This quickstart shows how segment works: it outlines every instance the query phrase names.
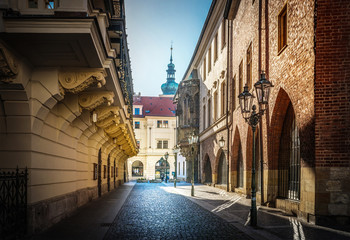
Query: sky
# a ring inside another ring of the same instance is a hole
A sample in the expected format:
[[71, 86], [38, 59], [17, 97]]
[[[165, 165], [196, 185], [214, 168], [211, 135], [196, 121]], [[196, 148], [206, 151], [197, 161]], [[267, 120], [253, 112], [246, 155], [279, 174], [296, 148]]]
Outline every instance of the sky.
[[173, 42], [173, 61], [176, 71], [175, 77], [178, 84], [181, 81], [190, 62], [203, 26], [209, 10], [212, 0], [125, 0], [126, 21], [128, 46], [130, 50], [131, 67], [135, 93], [141, 92], [141, 96], [157, 96], [162, 93], [160, 86], [166, 82], [166, 70], [170, 60], [170, 52], [171, 42]]

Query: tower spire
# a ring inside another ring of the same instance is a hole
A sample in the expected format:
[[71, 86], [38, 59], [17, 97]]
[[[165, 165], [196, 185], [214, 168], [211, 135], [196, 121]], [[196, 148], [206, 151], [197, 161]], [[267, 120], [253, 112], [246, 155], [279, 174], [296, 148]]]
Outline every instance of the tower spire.
[[167, 74], [167, 79], [166, 83], [162, 84], [161, 88], [163, 92], [163, 95], [174, 95], [176, 92], [178, 85], [179, 84], [175, 82], [175, 75], [176, 69], [175, 71], [175, 66], [173, 63], [172, 50], [173, 52], [173, 42], [171, 42], [171, 46], [170, 50], [171, 50], [170, 62], [168, 65], [168, 69], [166, 70]]
[[171, 41], [171, 49], [170, 47], [171, 51], [170, 63], [172, 63], [173, 59], [172, 57], [173, 45], [173, 41]]

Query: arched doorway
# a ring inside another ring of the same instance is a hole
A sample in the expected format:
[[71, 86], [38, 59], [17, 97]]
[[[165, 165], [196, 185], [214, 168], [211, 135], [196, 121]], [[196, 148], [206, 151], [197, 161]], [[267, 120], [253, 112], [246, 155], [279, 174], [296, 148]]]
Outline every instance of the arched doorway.
[[295, 200], [300, 200], [300, 146], [299, 131], [296, 123], [294, 111], [293, 107], [291, 103], [289, 103], [283, 124], [280, 141], [279, 153], [278, 164], [278, 196], [283, 198], [287, 198]]
[[244, 173], [243, 162], [242, 147], [240, 142], [239, 145], [238, 150], [237, 167], [237, 187], [242, 188], [243, 186], [243, 177]]
[[227, 168], [226, 157], [224, 153], [222, 151], [221, 153], [218, 166], [218, 178], [217, 183], [220, 184], [227, 184]]
[[167, 175], [167, 179], [169, 179], [169, 171], [170, 167], [169, 163], [162, 158], [160, 160], [156, 162], [155, 167], [155, 177], [156, 179], [160, 179], [164, 180]]
[[139, 177], [143, 176], [143, 164], [142, 162], [137, 160], [138, 161], [134, 161], [132, 165], [132, 176], [135, 177]]
[[204, 167], [205, 179], [205, 183], [212, 183], [212, 174], [211, 163], [209, 157], [207, 156]]

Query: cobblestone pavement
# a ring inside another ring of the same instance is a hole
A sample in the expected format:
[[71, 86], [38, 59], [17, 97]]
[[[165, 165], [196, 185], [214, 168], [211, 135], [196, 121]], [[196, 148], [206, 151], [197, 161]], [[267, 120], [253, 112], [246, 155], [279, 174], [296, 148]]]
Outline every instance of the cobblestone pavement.
[[252, 239], [229, 223], [189, 200], [185, 197], [181, 195], [167, 192], [163, 190], [165, 184], [136, 184], [108, 231], [104, 239], [201, 239]]

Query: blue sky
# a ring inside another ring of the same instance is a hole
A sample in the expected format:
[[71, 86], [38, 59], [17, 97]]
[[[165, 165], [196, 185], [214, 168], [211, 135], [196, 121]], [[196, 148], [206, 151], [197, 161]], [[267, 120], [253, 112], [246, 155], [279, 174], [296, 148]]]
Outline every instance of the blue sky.
[[170, 46], [173, 41], [173, 61], [176, 71], [176, 82], [179, 83], [183, 77], [193, 53], [208, 12], [211, 4], [212, 0], [125, 0], [126, 19], [126, 23], [130, 53], [132, 73], [134, 84], [134, 90], [136, 93], [140, 92], [144, 96], [157, 96], [162, 93], [160, 87], [166, 80], [166, 73], [167, 65], [170, 61]]

